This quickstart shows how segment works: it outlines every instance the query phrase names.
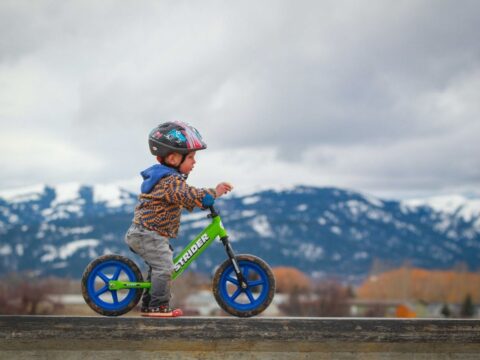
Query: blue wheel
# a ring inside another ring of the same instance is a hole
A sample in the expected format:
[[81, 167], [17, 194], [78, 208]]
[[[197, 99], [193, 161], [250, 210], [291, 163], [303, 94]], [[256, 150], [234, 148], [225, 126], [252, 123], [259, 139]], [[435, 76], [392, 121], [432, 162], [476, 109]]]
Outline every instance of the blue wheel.
[[92, 261], [85, 270], [82, 277], [82, 294], [87, 304], [96, 312], [102, 315], [109, 316], [118, 316], [126, 313], [135, 307], [139, 301], [143, 291], [142, 289], [134, 289], [110, 290], [108, 285], [110, 280], [116, 280], [134, 282], [142, 282], [143, 278], [141, 272], [135, 263], [129, 259], [119, 255], [104, 255]]
[[233, 265], [230, 260], [225, 261], [218, 269], [215, 274], [213, 282], [213, 292], [217, 302], [222, 309], [235, 316], [244, 317], [250, 317], [258, 314], [264, 311], [269, 305], [273, 299], [275, 288], [275, 279], [269, 266], [261, 259], [252, 255], [238, 255], [236, 257], [242, 274], [247, 283], [246, 289], [241, 287], [237, 278]]

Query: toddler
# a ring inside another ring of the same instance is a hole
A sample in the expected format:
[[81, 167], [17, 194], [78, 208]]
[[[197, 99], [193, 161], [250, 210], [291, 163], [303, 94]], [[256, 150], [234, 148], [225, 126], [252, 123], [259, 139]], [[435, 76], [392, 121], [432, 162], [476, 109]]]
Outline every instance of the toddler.
[[126, 234], [125, 239], [130, 249], [142, 257], [148, 266], [148, 274], [147, 278], [151, 283], [151, 288], [143, 294], [141, 312], [142, 316], [155, 317], [174, 317], [182, 315], [182, 311], [178, 309], [171, 309], [169, 304], [170, 298], [170, 286], [173, 267], [173, 250], [170, 244], [170, 238], [176, 238], [179, 229], [181, 212], [183, 208], [191, 211], [196, 207], [204, 208], [212, 204], [214, 199], [234, 189], [229, 183], [223, 182], [217, 185], [215, 189], [200, 189], [187, 185], [186, 178], [193, 169], [195, 164], [195, 152], [208, 148], [200, 134], [195, 128], [183, 122], [166, 122], [153, 129], [149, 135], [149, 145], [151, 153], [156, 157], [159, 163], [141, 172], [143, 179], [139, 201], [135, 209], [133, 222]]

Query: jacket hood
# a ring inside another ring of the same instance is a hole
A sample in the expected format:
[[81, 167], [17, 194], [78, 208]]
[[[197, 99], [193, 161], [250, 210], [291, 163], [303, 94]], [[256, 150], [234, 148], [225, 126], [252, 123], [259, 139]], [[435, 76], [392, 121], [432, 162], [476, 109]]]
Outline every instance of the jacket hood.
[[159, 180], [168, 175], [173, 174], [180, 174], [176, 170], [167, 166], [161, 164], [157, 164], [148, 168], [140, 173], [144, 180], [141, 186], [141, 193], [150, 193]]

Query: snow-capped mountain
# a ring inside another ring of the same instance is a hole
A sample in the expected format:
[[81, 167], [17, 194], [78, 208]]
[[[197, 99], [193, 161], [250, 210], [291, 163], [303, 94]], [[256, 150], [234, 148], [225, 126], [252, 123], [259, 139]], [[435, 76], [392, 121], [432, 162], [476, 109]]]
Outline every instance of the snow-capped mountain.
[[[412, 265], [428, 268], [449, 268], [462, 261], [475, 270], [480, 266], [480, 200], [471, 200], [458, 196], [399, 202], [383, 200], [355, 192], [334, 188], [320, 188], [300, 186], [282, 190], [266, 190], [242, 196], [231, 196], [216, 202], [237, 253], [253, 253], [263, 258], [273, 266], [283, 265], [294, 266], [311, 275], [334, 275], [344, 278], [360, 278], [368, 273], [375, 258], [394, 266], [409, 261]], [[82, 186], [78, 184], [65, 184], [56, 187], [43, 186], [0, 192], [0, 273], [31, 270], [41, 274], [51, 274], [79, 278], [90, 260], [105, 253], [121, 253], [142, 262], [130, 252], [122, 239], [131, 221], [137, 195], [113, 185]], [[205, 212], [199, 211], [184, 214], [179, 238], [171, 242], [177, 252], [209, 223]], [[223, 247], [219, 243], [209, 248], [192, 266], [201, 271], [210, 272], [225, 259]]]

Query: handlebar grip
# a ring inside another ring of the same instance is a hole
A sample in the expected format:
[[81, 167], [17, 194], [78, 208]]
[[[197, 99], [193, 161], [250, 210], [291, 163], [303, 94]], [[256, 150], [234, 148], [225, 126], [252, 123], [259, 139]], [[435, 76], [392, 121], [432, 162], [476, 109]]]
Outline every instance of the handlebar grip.
[[202, 201], [202, 206], [205, 208], [209, 208], [214, 205], [215, 201], [215, 198], [211, 195], [207, 193], [203, 198]]

